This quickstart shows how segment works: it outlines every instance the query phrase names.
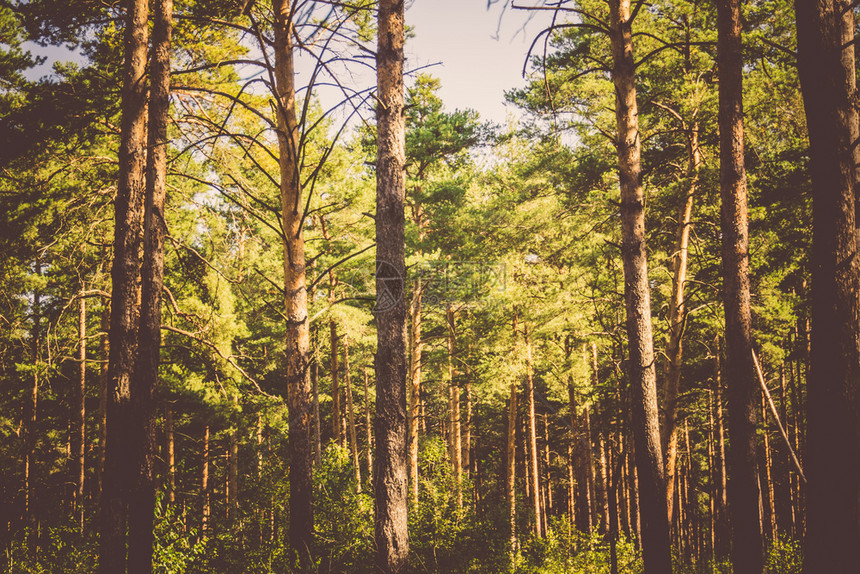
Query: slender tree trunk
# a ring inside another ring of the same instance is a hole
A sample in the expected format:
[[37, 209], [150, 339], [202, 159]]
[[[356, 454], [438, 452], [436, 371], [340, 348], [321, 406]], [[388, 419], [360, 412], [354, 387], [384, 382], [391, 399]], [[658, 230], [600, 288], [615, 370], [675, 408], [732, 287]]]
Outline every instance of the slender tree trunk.
[[373, 484], [372, 474], [373, 470], [372, 445], [372, 431], [371, 412], [368, 385], [368, 379], [369, 377], [367, 369], [363, 369], [364, 395], [365, 440], [366, 446], [366, 464], [368, 473], [367, 478], [368, 484]]
[[100, 357], [101, 361], [99, 377], [99, 397], [97, 418], [98, 426], [98, 456], [96, 472], [97, 476], [97, 486], [96, 499], [101, 500], [103, 488], [103, 480], [105, 464], [107, 433], [107, 411], [109, 382], [108, 375], [109, 341], [110, 317], [110, 305], [106, 302], [101, 314], [100, 327], [101, 331], [100, 342]]
[[449, 302], [446, 311], [446, 317], [448, 336], [448, 364], [449, 386], [449, 454], [452, 462], [458, 507], [462, 507], [462, 490], [461, 486], [462, 476], [462, 446], [460, 416], [460, 391], [456, 378], [456, 370], [454, 366], [454, 358], [456, 338], [454, 310]]
[[[239, 506], [239, 466], [238, 453], [239, 431], [238, 427], [230, 430], [228, 449], [227, 466], [227, 523], [230, 528], [235, 528]], [[238, 402], [238, 397], [235, 397], [235, 402]]]
[[321, 425], [319, 403], [319, 363], [315, 354], [312, 360], [310, 376], [311, 376], [312, 397], [313, 403], [313, 442], [314, 460], [317, 465], [321, 465], [321, 454], [322, 450], [321, 445]]
[[[844, 41], [853, 25], [854, 10], [851, 4], [831, 0], [796, 0], [798, 44], [798, 65], [810, 139], [810, 169], [813, 187], [812, 297], [811, 310], [812, 330], [806, 425], [807, 523], [803, 572], [837, 574], [856, 572], [860, 561], [860, 392], [860, 296], [858, 286], [860, 272], [855, 235], [856, 168], [855, 163], [857, 120], [853, 49], [845, 50]], [[845, 27], [845, 18], [850, 18], [850, 25]]]
[[344, 336], [343, 344], [344, 350], [344, 378], [346, 385], [346, 401], [349, 436], [352, 459], [354, 470], [354, 477], [356, 484], [357, 492], [361, 492], [361, 478], [359, 452], [355, 420], [353, 397], [350, 373], [348, 337]]
[[124, 4], [125, 20], [123, 50], [121, 139], [119, 153], [119, 175], [115, 205], [114, 255], [112, 271], [110, 342], [108, 365], [108, 388], [106, 452], [101, 505], [101, 518], [99, 542], [99, 573], [116, 574], [126, 572], [126, 539], [129, 497], [137, 481], [138, 469], [133, 455], [135, 423], [131, 386], [137, 349], [138, 337], [141, 260], [140, 256], [144, 200], [146, 153], [146, 85], [148, 0], [126, 0]]
[[385, 574], [403, 572], [407, 566], [409, 551], [407, 524], [407, 445], [406, 386], [407, 370], [404, 334], [406, 326], [405, 277], [405, 131], [403, 74], [404, 58], [404, 0], [380, 0], [378, 11], [377, 82], [377, 130], [378, 134], [376, 224], [377, 253], [376, 288], [377, 351], [375, 362], [377, 385], [375, 517], [376, 569]]
[[471, 451], [471, 431], [473, 410], [472, 399], [472, 383], [470, 370], [466, 366], [465, 373], [464, 398], [465, 398], [465, 417], [463, 422], [462, 439], [462, 462], [463, 470], [467, 477], [469, 476], [472, 462]]
[[675, 485], [675, 469], [678, 437], [676, 432], [683, 351], [683, 338], [686, 322], [685, 297], [684, 293], [687, 270], [689, 235], [692, 223], [693, 203], [698, 184], [698, 173], [701, 162], [698, 141], [698, 128], [695, 124], [689, 131], [687, 144], [688, 162], [687, 174], [690, 180], [686, 194], [678, 213], [678, 225], [675, 248], [673, 255], [673, 271], [672, 292], [669, 305], [669, 337], [666, 352], [668, 358], [663, 398], [664, 412], [661, 441], [665, 448], [668, 517], [672, 517], [672, 504]]
[[175, 440], [173, 410], [169, 404], [165, 410], [165, 427], [166, 449], [167, 490], [168, 501], [172, 506], [175, 502], [176, 484], [175, 447]]
[[[37, 289], [33, 295], [33, 324], [30, 339], [32, 360], [34, 367], [29, 397], [24, 409], [24, 482], [23, 486], [24, 500], [24, 518], [29, 524], [34, 518], [32, 511], [32, 505], [34, 497], [34, 474], [36, 446], [38, 440], [36, 426], [38, 417], [39, 377], [40, 362], [39, 357], [41, 342], [41, 292]], [[35, 266], [36, 275], [41, 275], [42, 271], [41, 260], [37, 259]]]
[[767, 426], [767, 416], [765, 399], [762, 394], [760, 402], [763, 426], [762, 436], [764, 460], [764, 474], [765, 486], [767, 490], [768, 512], [766, 518], [767, 531], [772, 541], [777, 539], [777, 527], [775, 505], [775, 496], [772, 472], [772, 460], [771, 449]]
[[511, 561], [513, 564], [517, 550], [516, 517], [516, 430], [517, 401], [516, 383], [511, 383], [510, 388], [506, 441], [506, 499], [508, 508], [509, 528], [509, 552]]
[[660, 441], [650, 302], [645, 237], [645, 204], [640, 161], [641, 146], [636, 95], [630, 0], [610, 0], [611, 39], [613, 62], [612, 76], [616, 97], [617, 148], [621, 197], [622, 253], [625, 281], [625, 296], [630, 359], [629, 366], [631, 385], [632, 425], [639, 478], [644, 573], [651, 574], [671, 572], [671, 559], [663, 454]]
[[530, 481], [530, 487], [535, 518], [535, 535], [541, 539], [544, 535], [542, 528], [542, 515], [540, 501], [540, 486], [536, 431], [534, 387], [532, 368], [532, 350], [530, 330], [527, 324], [524, 331], [526, 346], [526, 371], [526, 397], [528, 401], [528, 415], [527, 422]]
[[302, 226], [304, 218], [304, 202], [302, 195], [299, 153], [301, 149], [296, 104], [296, 96], [292, 38], [294, 2], [290, 0], [273, 0], [275, 59], [274, 67], [278, 136], [282, 227], [284, 231], [283, 248], [286, 333], [285, 337], [287, 397], [289, 411], [290, 495], [289, 543], [293, 552], [297, 554], [302, 570], [308, 570], [313, 563], [313, 507], [311, 429], [311, 388], [308, 370], [310, 354], [310, 346], [304, 241]]
[[746, 181], [744, 161], [744, 140], [742, 88], [741, 0], [718, 0], [718, 50], [722, 253], [724, 288], [727, 387], [728, 391], [730, 448], [728, 495], [732, 528], [732, 560], [735, 574], [761, 574], [763, 567], [763, 544], [758, 507], [759, 491], [756, 448], [756, 407], [757, 383], [752, 357], [749, 272], [749, 252]]
[[148, 152], [146, 162], [146, 181], [143, 228], [143, 262], [141, 270], [141, 298], [137, 358], [131, 380], [131, 400], [133, 411], [133, 449], [134, 463], [137, 467], [137, 478], [133, 495], [129, 501], [128, 528], [128, 574], [151, 574], [153, 565], [155, 495], [156, 415], [155, 395], [157, 384], [161, 342], [161, 312], [164, 269], [164, 240], [166, 231], [165, 212], [167, 160], [167, 131], [170, 85], [170, 59], [173, 5], [173, 0], [155, 0], [153, 9], [152, 56], [149, 73], [151, 86], [148, 110]]
[[419, 446], [419, 427], [421, 396], [421, 382], [423, 347], [421, 303], [423, 287], [419, 278], [415, 283], [410, 308], [411, 321], [410, 354], [411, 359], [410, 366], [410, 396], [411, 402], [409, 406], [409, 450], [412, 501], [417, 504], [419, 493], [418, 462]]
[[201, 535], [204, 539], [208, 537], [210, 526], [210, 516], [211, 512], [210, 505], [209, 474], [210, 468], [210, 428], [207, 423], [204, 428], [202, 450], [201, 479], [202, 510], [201, 513]]
[[330, 345], [331, 375], [332, 383], [331, 387], [332, 405], [332, 439], [340, 446], [344, 446], [344, 437], [342, 431], [341, 418], [341, 397], [339, 375], [338, 355], [339, 339], [337, 331], [337, 323], [332, 319], [329, 324], [330, 328]]
[[86, 440], [85, 433], [86, 409], [85, 405], [86, 389], [86, 302], [82, 288], [79, 296], [78, 347], [78, 384], [75, 388], [72, 410], [73, 414], [71, 444], [73, 456], [72, 476], [75, 484], [75, 494], [74, 498], [77, 524], [79, 529], [83, 532], [84, 522], [85, 450]]

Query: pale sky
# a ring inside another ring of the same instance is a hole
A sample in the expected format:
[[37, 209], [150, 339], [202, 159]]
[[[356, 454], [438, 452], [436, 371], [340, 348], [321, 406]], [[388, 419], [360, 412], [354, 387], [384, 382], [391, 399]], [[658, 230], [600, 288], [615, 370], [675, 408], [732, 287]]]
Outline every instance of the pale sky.
[[[527, 51], [534, 38], [551, 21], [550, 13], [502, 9], [505, 0], [500, 0], [488, 9], [486, 0], [407, 0], [406, 24], [414, 29], [414, 37], [406, 41], [407, 69], [436, 64], [420, 71], [439, 77], [442, 85], [441, 96], [448, 110], [471, 108], [477, 110], [483, 119], [504, 125], [509, 115], [520, 116], [515, 108], [504, 105], [504, 91], [523, 86], [522, 71]], [[26, 47], [36, 54], [48, 56], [46, 64], [28, 72], [27, 77], [34, 78], [50, 73], [50, 65], [57, 60], [80, 60], [80, 56], [61, 47], [43, 48], [30, 44]], [[354, 79], [359, 83], [373, 82], [372, 77]], [[523, 4], [536, 4], [538, 0], [519, 0]], [[325, 94], [317, 94], [324, 100], [329, 99]], [[302, 64], [297, 62], [300, 77]]]
[[[448, 110], [474, 108], [484, 118], [504, 125], [507, 113], [516, 113], [515, 108], [504, 106], [504, 92], [524, 85], [522, 71], [527, 51], [534, 38], [552, 20], [549, 12], [528, 13], [518, 10], [506, 10], [503, 15], [501, 7], [502, 0], [487, 10], [487, 0], [416, 0], [407, 3], [406, 24], [414, 27], [415, 37], [407, 41], [407, 68], [442, 62], [424, 71], [439, 78], [442, 84], [441, 95]], [[531, 4], [530, 0], [521, 0], [520, 4]], [[534, 17], [528, 22], [530, 14]]]

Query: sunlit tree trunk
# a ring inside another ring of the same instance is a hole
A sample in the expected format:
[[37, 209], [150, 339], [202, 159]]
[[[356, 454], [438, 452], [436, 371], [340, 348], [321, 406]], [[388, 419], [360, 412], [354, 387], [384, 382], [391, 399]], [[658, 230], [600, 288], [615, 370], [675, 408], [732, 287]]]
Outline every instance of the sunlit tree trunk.
[[508, 510], [509, 544], [509, 550], [511, 561], [513, 561], [517, 550], [516, 511], [516, 436], [517, 400], [516, 382], [510, 384], [510, 394], [508, 404], [508, 411], [506, 441], [506, 474], [505, 491]]
[[304, 215], [299, 156], [301, 150], [296, 105], [293, 34], [294, 30], [292, 19], [295, 7], [293, 0], [273, 0], [275, 59], [274, 68], [279, 159], [280, 191], [283, 240], [284, 285], [286, 325], [286, 367], [287, 401], [289, 410], [290, 498], [289, 544], [292, 550], [298, 556], [302, 569], [309, 569], [313, 561], [313, 507], [311, 429], [311, 393], [309, 373], [310, 347], [304, 240], [302, 226]]
[[404, 0], [380, 0], [378, 8], [377, 47], [377, 186], [375, 219], [377, 248], [376, 291], [377, 351], [375, 362], [377, 389], [375, 499], [375, 515], [376, 569], [385, 574], [404, 572], [409, 554], [407, 523], [407, 491], [408, 487], [406, 390], [407, 370], [405, 341], [406, 319], [405, 284], [405, 132], [403, 72], [404, 62]]
[[534, 384], [532, 368], [532, 348], [530, 331], [527, 325], [524, 330], [526, 349], [526, 398], [528, 402], [527, 433], [529, 465], [530, 490], [533, 508], [535, 513], [535, 533], [537, 537], [543, 537], [540, 498], [540, 484], [536, 432], [535, 400], [534, 393]]
[[640, 162], [641, 146], [636, 95], [630, 0], [610, 0], [610, 36], [613, 62], [612, 77], [615, 89], [616, 141], [619, 171], [622, 236], [621, 245], [625, 282], [625, 295], [631, 388], [632, 425], [639, 480], [644, 572], [650, 574], [672, 572], [663, 457], [660, 440], [650, 303], [645, 236], [645, 202]]
[[107, 431], [105, 449], [105, 466], [100, 510], [99, 547], [99, 573], [104, 574], [125, 573], [126, 567], [128, 504], [130, 495], [136, 484], [138, 470], [135, 466], [134, 445], [135, 422], [131, 388], [138, 341], [142, 224], [144, 205], [146, 150], [146, 74], [148, 33], [148, 0], [125, 0], [124, 5], [124, 26], [121, 107], [122, 111], [117, 192], [114, 204], [115, 214], [108, 377]]
[[157, 385], [161, 343], [161, 312], [164, 271], [164, 242], [166, 231], [165, 211], [167, 160], [167, 132], [170, 85], [170, 59], [173, 5], [172, 0], [155, 0], [153, 6], [152, 55], [149, 72], [151, 86], [148, 110], [148, 144], [143, 229], [143, 262], [141, 270], [141, 300], [137, 358], [131, 381], [131, 400], [133, 407], [134, 440], [133, 453], [137, 470], [137, 479], [133, 495], [129, 501], [128, 552], [128, 574], [151, 574], [153, 566], [155, 493], [156, 419], [155, 393]]
[[688, 130], [687, 145], [688, 162], [687, 175], [690, 181], [678, 214], [678, 225], [676, 237], [675, 250], [672, 257], [673, 269], [672, 291], [669, 306], [669, 338], [666, 349], [667, 365], [663, 398], [664, 418], [662, 429], [661, 441], [665, 449], [668, 516], [672, 517], [672, 502], [674, 498], [675, 478], [675, 469], [678, 440], [676, 430], [683, 352], [683, 338], [686, 322], [685, 293], [689, 240], [692, 222], [693, 205], [698, 183], [698, 174], [701, 162], [698, 140], [698, 126], [694, 125]]

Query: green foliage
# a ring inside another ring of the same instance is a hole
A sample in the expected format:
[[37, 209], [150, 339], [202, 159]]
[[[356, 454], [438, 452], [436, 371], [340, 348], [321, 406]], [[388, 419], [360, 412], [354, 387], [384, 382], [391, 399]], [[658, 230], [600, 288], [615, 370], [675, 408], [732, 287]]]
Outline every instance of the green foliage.
[[315, 527], [322, 572], [369, 573], [373, 571], [373, 500], [368, 492], [358, 493], [349, 449], [330, 444], [323, 453], [322, 464], [314, 468], [314, 497]]
[[187, 528], [183, 525], [175, 507], [166, 503], [163, 493], [160, 493], [156, 501], [155, 514], [155, 542], [153, 556], [154, 574], [185, 574], [193, 562], [201, 558], [207, 550], [207, 540], [199, 537], [195, 528]]

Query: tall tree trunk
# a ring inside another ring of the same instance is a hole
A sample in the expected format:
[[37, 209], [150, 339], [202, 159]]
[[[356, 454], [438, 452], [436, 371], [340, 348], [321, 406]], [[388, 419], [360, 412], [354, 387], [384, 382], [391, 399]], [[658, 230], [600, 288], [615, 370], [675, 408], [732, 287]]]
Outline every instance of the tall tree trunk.
[[724, 286], [726, 361], [730, 446], [728, 496], [732, 528], [732, 560], [735, 574], [761, 574], [763, 566], [763, 545], [758, 506], [759, 492], [756, 445], [756, 399], [758, 387], [752, 358], [746, 178], [745, 173], [742, 86], [741, 0], [718, 0], [718, 52], [722, 255]]
[[354, 477], [356, 484], [357, 492], [361, 492], [361, 478], [359, 452], [355, 419], [353, 397], [351, 383], [349, 357], [349, 349], [348, 338], [344, 336], [343, 344], [344, 350], [344, 378], [346, 385], [346, 401], [349, 436], [352, 459], [354, 470]]
[[78, 339], [78, 383], [74, 390], [74, 398], [72, 407], [73, 417], [71, 444], [73, 457], [72, 476], [75, 487], [75, 494], [74, 499], [77, 525], [82, 533], [84, 526], [84, 493], [85, 471], [85, 450], [86, 440], [85, 433], [86, 409], [85, 405], [86, 391], [86, 303], [82, 288], [79, 296]]
[[313, 507], [311, 431], [311, 390], [308, 370], [310, 347], [304, 240], [302, 226], [304, 216], [299, 155], [301, 150], [296, 105], [296, 96], [292, 38], [294, 2], [290, 0], [273, 0], [275, 59], [274, 73], [276, 84], [280, 185], [283, 236], [283, 249], [286, 334], [285, 338], [287, 398], [289, 413], [289, 454], [290, 509], [289, 540], [291, 550], [297, 554], [302, 568], [309, 569], [313, 563]]
[[472, 385], [470, 369], [466, 365], [465, 372], [465, 383], [464, 387], [465, 409], [465, 415], [463, 423], [462, 438], [462, 460], [463, 470], [467, 477], [469, 476], [472, 462], [471, 451], [471, 431], [473, 410], [472, 397]]
[[153, 9], [152, 56], [149, 73], [151, 86], [148, 110], [148, 150], [146, 162], [146, 181], [143, 228], [143, 262], [141, 270], [141, 298], [137, 358], [131, 380], [131, 400], [133, 411], [133, 453], [137, 476], [133, 497], [129, 500], [128, 529], [128, 574], [151, 574], [154, 539], [156, 428], [156, 407], [155, 402], [161, 342], [161, 312], [164, 269], [164, 241], [166, 230], [165, 212], [167, 159], [167, 131], [170, 84], [170, 58], [172, 27], [173, 0], [155, 0]]
[[636, 95], [630, 0], [609, 0], [613, 66], [612, 77], [615, 88], [616, 137], [621, 197], [622, 253], [625, 281], [625, 297], [630, 360], [632, 426], [639, 480], [644, 572], [650, 574], [671, 572], [671, 552], [665, 493], [665, 474], [660, 440], [650, 303], [645, 236], [645, 203], [640, 162], [641, 146]]
[[207, 423], [204, 428], [202, 450], [201, 477], [201, 492], [202, 500], [201, 523], [201, 536], [206, 539], [209, 535], [211, 510], [210, 503], [209, 476], [210, 472], [210, 428]]
[[406, 325], [405, 279], [405, 132], [403, 72], [404, 60], [404, 0], [380, 0], [378, 9], [377, 84], [377, 167], [376, 228], [377, 251], [376, 288], [377, 351], [375, 362], [377, 384], [375, 518], [376, 568], [384, 574], [403, 572], [407, 566], [409, 551], [407, 524], [407, 445], [406, 386], [407, 370], [404, 334]]
[[330, 330], [330, 354], [331, 376], [332, 381], [331, 386], [332, 410], [332, 438], [338, 446], [343, 446], [344, 438], [342, 431], [341, 418], [341, 397], [339, 375], [338, 355], [339, 339], [337, 331], [337, 325], [334, 320], [330, 320], [329, 324]]
[[173, 413], [172, 407], [169, 404], [165, 409], [165, 422], [166, 454], [167, 492], [168, 501], [171, 505], [175, 503], [176, 483], [175, 448], [175, 439]]
[[363, 371], [364, 393], [364, 407], [365, 429], [365, 439], [366, 447], [365, 451], [367, 471], [367, 480], [368, 484], [373, 484], [373, 479], [372, 475], [373, 471], [372, 444], [372, 428], [370, 402], [368, 384], [368, 372], [366, 368]]
[[688, 167], [687, 172], [690, 183], [678, 213], [678, 225], [675, 248], [673, 255], [673, 271], [672, 292], [669, 305], [669, 337], [666, 352], [668, 358], [663, 398], [664, 416], [661, 439], [665, 452], [668, 516], [672, 517], [672, 502], [674, 498], [675, 478], [675, 469], [678, 437], [676, 432], [683, 351], [683, 338], [686, 322], [685, 298], [684, 294], [687, 270], [689, 236], [691, 228], [694, 198], [698, 184], [698, 174], [701, 162], [698, 140], [698, 126], [694, 125], [689, 130], [687, 140]]
[[419, 495], [418, 458], [419, 450], [419, 431], [421, 396], [421, 381], [423, 348], [421, 307], [423, 288], [422, 282], [418, 278], [414, 284], [410, 307], [410, 392], [409, 419], [409, 454], [411, 485], [411, 491], [413, 502], [417, 504]]
[[462, 490], [461, 486], [462, 476], [462, 446], [460, 416], [460, 390], [456, 380], [456, 370], [454, 364], [455, 343], [456, 339], [455, 320], [453, 308], [449, 301], [446, 311], [448, 358], [449, 396], [449, 455], [451, 459], [457, 497], [458, 508], [462, 506]]
[[[39, 355], [41, 344], [41, 292], [37, 289], [33, 294], [33, 323], [30, 338], [32, 360], [34, 368], [29, 396], [24, 408], [24, 482], [23, 486], [24, 502], [24, 518], [28, 523], [34, 519], [32, 510], [34, 495], [34, 474], [36, 446], [38, 441], [36, 426], [38, 415], [39, 382], [40, 368]], [[42, 271], [41, 259], [36, 259], [35, 268], [36, 275], [41, 275]]]
[[103, 488], [103, 480], [105, 464], [107, 433], [107, 412], [109, 381], [108, 374], [109, 342], [110, 317], [111, 313], [109, 302], [104, 302], [100, 320], [100, 356], [101, 362], [99, 376], [99, 397], [97, 418], [98, 428], [98, 457], [96, 470], [97, 478], [97, 486], [96, 499], [101, 500]]
[[321, 465], [321, 455], [322, 451], [321, 444], [321, 425], [319, 403], [319, 363], [315, 352], [312, 361], [310, 374], [311, 378], [312, 395], [313, 405], [313, 444], [314, 460], [317, 465]]
[[[855, 103], [853, 53], [844, 49], [845, 34], [853, 25], [853, 5], [832, 0], [796, 0], [798, 44], [798, 65], [810, 139], [810, 169], [813, 187], [813, 240], [812, 255], [811, 352], [807, 394], [806, 448], [807, 502], [807, 524], [803, 567], [806, 574], [822, 572], [837, 574], [856, 572], [860, 559], [860, 390], [860, 295], [858, 288], [860, 270], [855, 239], [855, 210], [856, 178], [855, 159], [857, 112]], [[851, 26], [844, 26], [845, 17], [851, 17]]]
[[532, 503], [535, 514], [535, 533], [537, 537], [543, 538], [540, 498], [540, 486], [536, 432], [536, 423], [534, 389], [534, 383], [532, 369], [532, 350], [530, 330], [526, 324], [524, 332], [526, 347], [526, 398], [528, 402], [527, 435], [528, 444], [530, 489], [532, 497]]
[[516, 425], [517, 405], [516, 382], [510, 384], [506, 441], [506, 486], [505, 490], [508, 509], [509, 527], [509, 550], [510, 558], [513, 564], [517, 549], [516, 518]]
[[118, 182], [115, 204], [114, 256], [112, 270], [110, 341], [108, 364], [108, 402], [106, 412], [107, 421], [99, 545], [99, 573], [116, 574], [126, 572], [126, 536], [130, 493], [136, 484], [138, 471], [133, 455], [135, 426], [131, 388], [138, 341], [141, 258], [141, 230], [144, 206], [146, 151], [146, 107], [147, 93], [145, 79], [147, 59], [148, 13], [148, 0], [124, 0], [125, 21], [121, 99], [122, 114]]

